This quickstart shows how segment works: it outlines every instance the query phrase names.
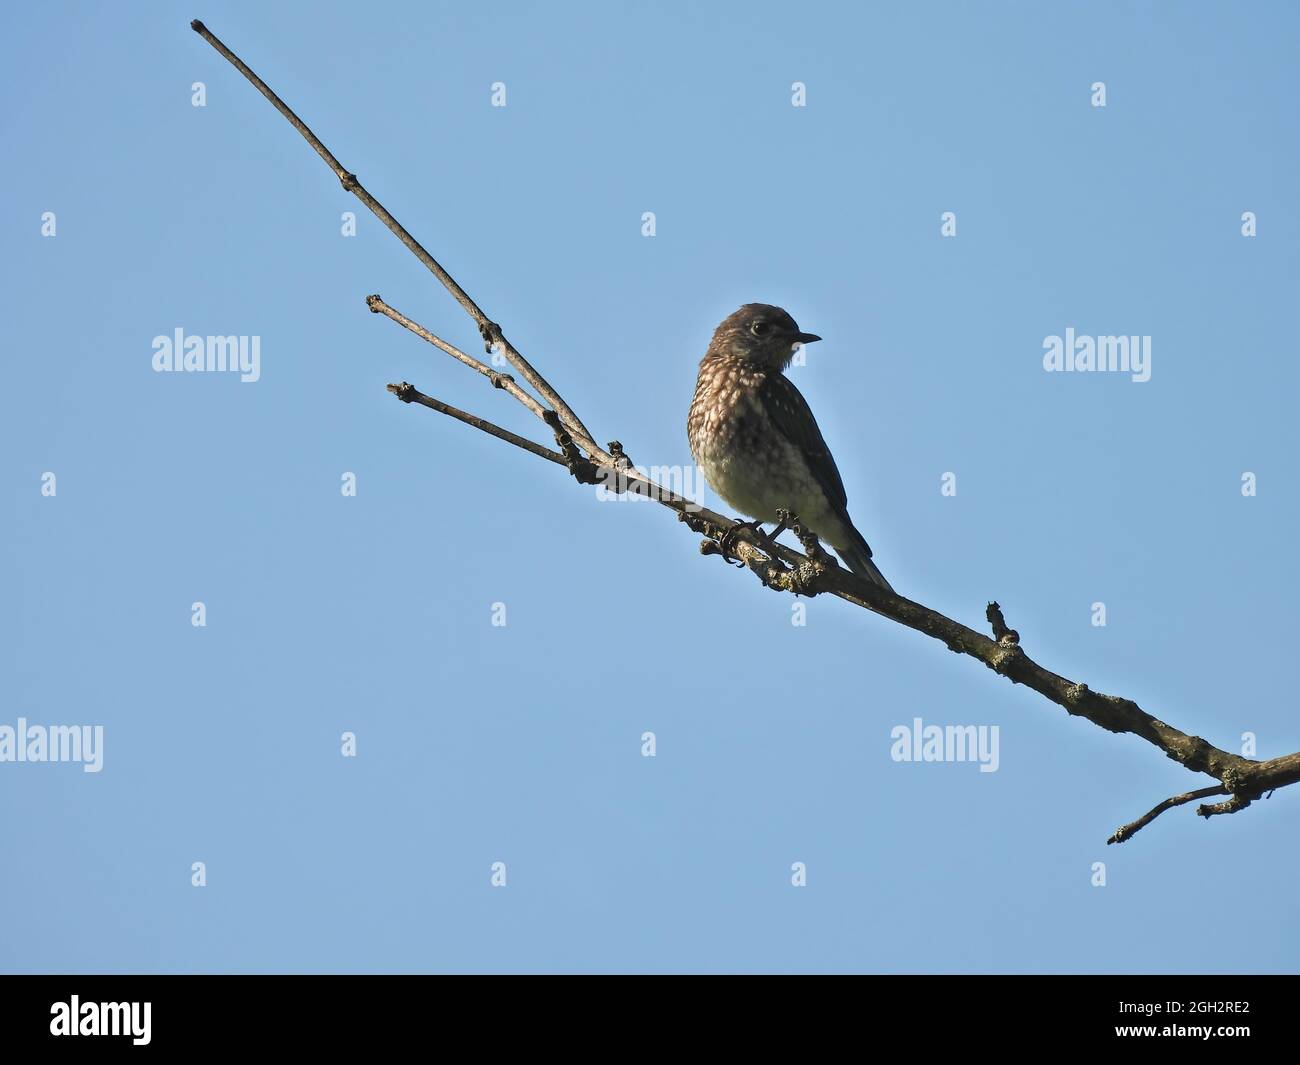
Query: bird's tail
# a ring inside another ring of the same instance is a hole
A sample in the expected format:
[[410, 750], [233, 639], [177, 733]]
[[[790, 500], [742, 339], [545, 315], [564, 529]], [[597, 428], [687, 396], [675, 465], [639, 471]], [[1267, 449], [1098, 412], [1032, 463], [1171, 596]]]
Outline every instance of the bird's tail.
[[872, 560], [872, 551], [863, 537], [850, 524], [851, 542], [846, 548], [837, 548], [837, 551], [852, 572], [876, 584], [893, 593], [895, 591]]

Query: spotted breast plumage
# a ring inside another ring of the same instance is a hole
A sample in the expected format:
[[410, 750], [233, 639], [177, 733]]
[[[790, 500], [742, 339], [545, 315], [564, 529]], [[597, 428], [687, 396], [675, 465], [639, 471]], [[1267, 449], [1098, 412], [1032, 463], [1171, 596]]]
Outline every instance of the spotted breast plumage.
[[760, 522], [778, 522], [777, 510], [794, 512], [804, 526], [833, 547], [853, 572], [893, 591], [874, 563], [870, 547], [849, 518], [844, 483], [807, 402], [785, 374], [797, 345], [815, 342], [821, 338], [801, 331], [791, 316], [780, 307], [748, 303], [724, 320], [716, 329], [700, 368], [687, 426], [692, 453], [711, 487], [732, 507]]

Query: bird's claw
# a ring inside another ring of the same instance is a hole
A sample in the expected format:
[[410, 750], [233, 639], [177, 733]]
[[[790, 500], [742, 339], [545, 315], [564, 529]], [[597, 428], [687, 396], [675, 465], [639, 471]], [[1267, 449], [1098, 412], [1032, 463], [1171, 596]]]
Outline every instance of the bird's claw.
[[725, 562], [729, 564], [734, 560], [738, 566], [744, 567], [746, 563], [737, 556], [732, 554], [731, 550], [741, 529], [749, 529], [762, 541], [769, 542], [762, 529], [762, 521], [755, 520], [748, 522], [737, 521], [728, 529], [724, 532], [718, 541], [720, 552]]

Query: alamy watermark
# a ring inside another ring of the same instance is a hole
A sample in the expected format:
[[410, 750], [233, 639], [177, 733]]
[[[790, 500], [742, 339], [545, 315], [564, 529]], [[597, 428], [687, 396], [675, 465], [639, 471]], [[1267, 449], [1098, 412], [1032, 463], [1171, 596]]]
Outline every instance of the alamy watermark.
[[890, 751], [891, 759], [896, 762], [977, 762], [981, 773], [995, 773], [999, 766], [1000, 731], [998, 725], [925, 725], [920, 717], [915, 717], [910, 725], [895, 725], [889, 733], [893, 742]]
[[69, 1001], [56, 1001], [50, 1008], [51, 1018], [49, 1029], [51, 1036], [95, 1036], [130, 1037], [134, 1045], [148, 1045], [151, 1040], [151, 1002], [82, 1002], [78, 995], [72, 995]]
[[1103, 336], [1077, 335], [1072, 327], [1067, 327], [1064, 336], [1050, 335], [1043, 339], [1043, 369], [1048, 372], [1110, 372], [1129, 373], [1133, 382], [1147, 382], [1151, 376], [1151, 337], [1147, 335], [1139, 336]]
[[704, 509], [705, 478], [699, 467], [671, 465], [647, 467], [633, 466], [616, 469], [602, 467], [597, 474], [597, 500], [603, 502], [614, 500], [671, 500], [675, 497], [688, 500], [683, 509], [693, 513]]
[[186, 335], [182, 327], [177, 327], [172, 336], [158, 335], [152, 341], [153, 351], [152, 366], [155, 372], [239, 372], [241, 382], [256, 382], [260, 377], [260, 336], [214, 336]]
[[97, 774], [103, 767], [103, 725], [29, 725], [26, 717], [18, 717], [16, 727], [6, 724], [0, 725], [0, 762], [68, 762], [81, 763], [84, 772]]

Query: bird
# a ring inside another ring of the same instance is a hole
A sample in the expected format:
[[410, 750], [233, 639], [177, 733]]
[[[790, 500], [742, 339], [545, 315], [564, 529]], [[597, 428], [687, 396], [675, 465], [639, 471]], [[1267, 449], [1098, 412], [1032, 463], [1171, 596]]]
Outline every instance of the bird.
[[820, 336], [801, 331], [791, 314], [776, 305], [747, 303], [720, 322], [702, 359], [686, 426], [691, 452], [709, 485], [732, 507], [756, 520], [747, 524], [761, 534], [762, 522], [778, 522], [780, 509], [796, 515], [804, 529], [831, 545], [852, 572], [893, 593], [893, 589], [872, 560], [872, 550], [847, 514], [847, 494], [840, 473], [806, 400], [785, 374], [797, 347], [819, 341]]

